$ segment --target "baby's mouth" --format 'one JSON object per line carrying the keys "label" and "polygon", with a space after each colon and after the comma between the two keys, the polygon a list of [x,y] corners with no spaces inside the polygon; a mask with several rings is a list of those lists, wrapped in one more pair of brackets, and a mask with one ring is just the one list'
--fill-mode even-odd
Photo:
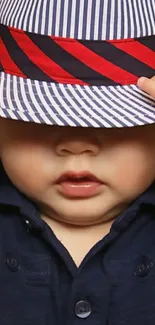
{"label": "baby's mouth", "polygon": [[58,186],[59,192],[65,196],[75,198],[84,198],[94,196],[98,191],[99,187],[103,184],[97,177],[92,174],[88,172],[82,172],[78,173],[72,172],[66,172],[60,176],[56,183]]}

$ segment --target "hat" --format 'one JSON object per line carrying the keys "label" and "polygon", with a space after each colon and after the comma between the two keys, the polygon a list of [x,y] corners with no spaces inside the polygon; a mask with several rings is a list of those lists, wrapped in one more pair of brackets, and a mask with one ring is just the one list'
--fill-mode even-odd
{"label": "hat", "polygon": [[23,121],[63,126],[102,127],[129,127],[147,124],[155,123],[155,100],[137,87],[137,79],[142,76],[151,77],[155,74],[155,0],[8,0],[0,0],[0,116]]}

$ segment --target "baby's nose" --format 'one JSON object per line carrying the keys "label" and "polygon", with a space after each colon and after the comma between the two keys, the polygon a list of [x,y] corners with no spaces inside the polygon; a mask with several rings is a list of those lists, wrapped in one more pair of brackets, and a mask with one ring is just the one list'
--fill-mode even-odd
{"label": "baby's nose", "polygon": [[99,144],[96,142],[95,141],[70,139],[71,140],[62,140],[57,144],[56,149],[57,154],[62,156],[66,156],[71,154],[78,155],[86,153],[87,154],[94,156],[98,154],[99,150]]}

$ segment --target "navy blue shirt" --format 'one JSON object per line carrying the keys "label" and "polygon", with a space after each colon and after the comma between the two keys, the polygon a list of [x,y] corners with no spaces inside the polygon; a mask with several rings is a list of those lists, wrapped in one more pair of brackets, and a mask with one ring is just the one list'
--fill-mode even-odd
{"label": "navy blue shirt", "polygon": [[91,249],[78,269],[68,252],[56,237],[50,228],[41,218],[38,210],[34,203],[23,195],[10,181],[1,166],[0,171],[0,325],[83,325],[155,325],[155,183],[129,207],[113,224],[109,233]]}

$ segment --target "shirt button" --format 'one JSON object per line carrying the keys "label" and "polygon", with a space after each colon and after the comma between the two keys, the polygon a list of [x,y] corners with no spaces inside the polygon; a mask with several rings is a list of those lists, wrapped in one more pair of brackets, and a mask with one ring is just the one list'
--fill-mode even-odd
{"label": "shirt button", "polygon": [[89,302],[84,300],[80,300],[82,301],[77,302],[75,308],[75,312],[76,316],[83,319],[88,317],[91,313],[91,307]]}
{"label": "shirt button", "polygon": [[19,261],[18,263],[17,259],[10,255],[9,254],[6,258],[6,264],[11,271],[13,272],[17,272],[19,270],[20,266]]}
{"label": "shirt button", "polygon": [[146,276],[149,272],[150,270],[154,265],[153,261],[151,260],[149,260],[149,258],[145,256],[142,258],[142,262],[137,266],[136,273],[137,276],[142,277]]}

